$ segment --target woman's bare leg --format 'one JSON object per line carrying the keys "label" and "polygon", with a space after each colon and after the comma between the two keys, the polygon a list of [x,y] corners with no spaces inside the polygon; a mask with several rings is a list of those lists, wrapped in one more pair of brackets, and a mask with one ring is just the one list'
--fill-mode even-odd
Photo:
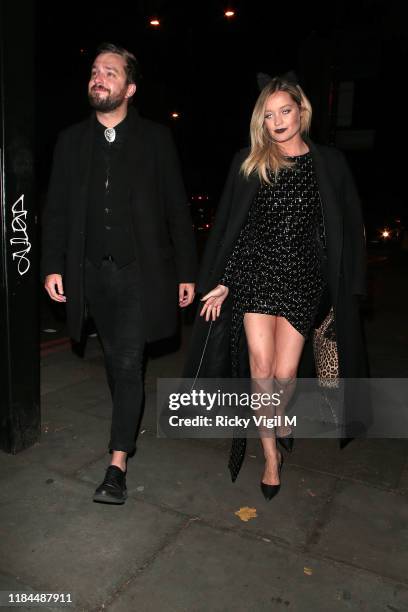
{"label": "woman's bare leg", "polygon": [[[284,317],[277,317],[275,331],[275,352],[276,356],[275,377],[276,386],[275,391],[279,390],[283,390],[281,403],[276,410],[278,415],[284,418],[286,409],[295,390],[297,371],[305,340],[303,335],[298,332]],[[277,435],[282,436],[289,435],[291,430],[284,424],[277,429]]]}
{"label": "woman's bare leg", "polygon": [[[273,378],[286,387],[286,396],[284,406],[286,406],[291,394],[291,385],[295,381],[298,367],[304,344],[304,338],[285,318],[255,313],[246,313],[244,317],[244,326],[248,346],[251,378],[256,380],[255,385],[258,390],[272,394],[274,390]],[[260,435],[266,463],[264,475],[262,481],[266,484],[279,484],[278,465],[280,454],[276,446],[276,439],[270,429],[267,433],[260,430]],[[290,432],[282,427],[279,431],[280,435],[286,435]]]}
{"label": "woman's bare leg", "polygon": [[[273,380],[276,362],[275,340],[276,324],[277,316],[254,313],[244,313],[244,325],[247,341],[253,392],[273,394]],[[280,454],[276,446],[276,441],[273,429],[266,430],[259,428],[265,459],[265,469],[262,481],[266,484],[279,484],[278,465]],[[275,416],[271,414],[267,416]]]}

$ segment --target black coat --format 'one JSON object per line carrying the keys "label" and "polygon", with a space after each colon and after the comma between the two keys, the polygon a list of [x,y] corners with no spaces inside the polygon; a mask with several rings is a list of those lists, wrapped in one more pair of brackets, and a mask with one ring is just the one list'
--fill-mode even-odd
{"label": "black coat", "polygon": [[[314,144],[309,138],[305,138],[311,152],[322,203],[328,259],[328,282],[336,319],[336,335],[340,375],[344,378],[358,378],[368,376],[368,368],[359,310],[359,297],[366,294],[366,261],[364,228],[360,202],[352,176],[343,154],[335,148]],[[245,222],[252,202],[259,186],[259,180],[256,175],[246,179],[238,170],[250,151],[246,149],[237,153],[233,160],[218,209],[216,219],[205,252],[198,280],[197,291],[205,293],[215,287],[222,276],[229,256]],[[187,378],[206,377],[231,377],[231,367],[229,349],[229,332],[231,305],[229,296],[223,304],[220,317],[213,323],[208,323],[197,314],[184,374]],[[315,376],[312,343],[310,339],[305,344],[299,369],[299,376],[310,377]],[[356,402],[350,402],[346,421],[354,420],[356,415],[351,415]],[[242,374],[249,376],[247,360],[242,361]],[[241,346],[246,350],[245,343],[241,342]],[[360,420],[365,420],[364,415],[360,415]]]}
{"label": "black coat", "polygon": [[[130,205],[136,254],[139,261],[143,285],[142,306],[148,342],[173,335],[177,328],[178,302],[178,282],[195,282],[196,270],[196,250],[191,220],[175,147],[169,130],[159,124],[140,118],[136,110],[129,108],[129,133],[126,142],[126,157],[130,166],[128,175],[132,176]],[[56,145],[47,201],[43,217],[43,237],[42,276],[58,272],[63,275],[64,289],[66,297],[68,331],[72,338],[79,341],[84,320],[84,261],[86,230],[86,213],[96,118],[94,114],[88,119],[61,132]]]}

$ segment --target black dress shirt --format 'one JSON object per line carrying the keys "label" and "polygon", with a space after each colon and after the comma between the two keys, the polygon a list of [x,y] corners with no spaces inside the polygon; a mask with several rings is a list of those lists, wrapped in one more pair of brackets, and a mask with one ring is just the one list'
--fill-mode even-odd
{"label": "black dress shirt", "polygon": [[90,176],[90,183],[88,199],[86,239],[86,256],[94,265],[99,266],[104,258],[110,256],[120,268],[135,260],[134,238],[130,208],[131,188],[131,172],[126,156],[127,152],[125,144],[128,133],[128,121],[127,117],[115,127],[116,137],[112,143],[108,142],[105,136],[106,127],[96,120],[94,134],[92,166]]}

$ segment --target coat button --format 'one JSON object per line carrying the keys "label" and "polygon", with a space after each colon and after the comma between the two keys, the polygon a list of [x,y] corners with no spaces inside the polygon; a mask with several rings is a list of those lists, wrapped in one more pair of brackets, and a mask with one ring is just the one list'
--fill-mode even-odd
{"label": "coat button", "polygon": [[110,230],[111,228],[111,226],[105,226],[106,231],[107,230]]}

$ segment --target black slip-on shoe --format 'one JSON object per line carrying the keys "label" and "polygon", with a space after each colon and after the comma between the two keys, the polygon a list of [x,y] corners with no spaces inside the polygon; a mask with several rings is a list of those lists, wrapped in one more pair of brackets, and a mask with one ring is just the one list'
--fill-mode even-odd
{"label": "black slip-on shoe", "polygon": [[107,468],[104,480],[100,486],[98,486],[93,497],[93,501],[96,502],[112,504],[123,504],[127,498],[126,479],[126,473],[122,471],[119,467],[112,465]]}

